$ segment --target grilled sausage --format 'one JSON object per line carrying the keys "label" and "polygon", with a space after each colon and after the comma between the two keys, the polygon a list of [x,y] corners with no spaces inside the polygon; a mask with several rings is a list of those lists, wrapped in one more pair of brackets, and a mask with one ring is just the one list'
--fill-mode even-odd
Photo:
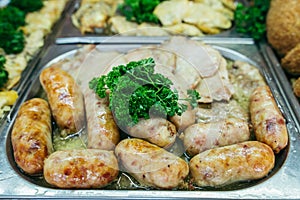
{"label": "grilled sausage", "polygon": [[52,113],[55,120],[58,126],[62,131],[62,135],[66,135],[74,133],[79,131],[83,128],[84,124],[84,105],[83,96],[78,86],[73,78],[65,71],[54,65],[50,67],[43,70],[40,75],[40,81],[45,91],[46,91]]}
{"label": "grilled sausage", "polygon": [[119,130],[113,118],[112,112],[109,108],[109,103],[107,98],[99,98],[92,90],[88,90],[87,94],[85,94],[85,101],[87,121],[88,133],[88,147],[90,148],[106,150],[113,150],[118,142],[119,142],[120,138]]}
{"label": "grilled sausage", "polygon": [[193,157],[190,161],[190,167],[191,175],[195,184],[201,187],[209,186],[214,187],[226,185],[235,182],[242,181],[259,179],[265,177],[270,171],[274,166],[275,158],[274,153],[271,148],[267,145],[263,143],[256,141],[249,141],[241,143],[231,145],[229,146],[216,148],[205,151]]}
{"label": "grilled sausage", "polygon": [[250,98],[250,109],[251,121],[253,125],[255,134],[257,140],[267,144],[273,149],[275,153],[278,153],[287,146],[288,140],[288,135],[284,117],[283,117],[276,104],[272,94],[268,86],[261,86],[256,89],[252,94]]}
{"label": "grilled sausage", "polygon": [[48,104],[45,100],[38,98],[34,98],[23,103],[20,108],[13,127],[11,137],[12,144],[14,155],[15,160],[19,167],[25,172],[29,174],[37,174],[43,172],[44,163],[44,159],[53,151],[51,135],[52,128],[51,127],[51,116],[50,109]]}
{"label": "grilled sausage", "polygon": [[125,139],[120,142],[115,148],[115,152],[120,162],[131,175],[138,181],[142,184],[158,188],[162,188],[167,189],[174,188],[180,185],[189,172],[188,164],[184,160],[173,154],[159,147],[141,139]]}
{"label": "grilled sausage", "polygon": [[113,152],[109,151],[94,149],[83,149],[81,150],[75,150],[57,151],[52,154],[45,160],[44,173],[44,177],[47,182],[51,184],[60,188],[100,188],[105,186],[113,181],[118,175],[118,163],[116,158]]}
{"label": "grilled sausage", "polygon": [[166,148],[170,146],[175,142],[176,136],[176,127],[172,123],[165,119],[161,118],[149,118],[151,119],[144,120],[140,120],[136,125],[132,127],[128,127],[128,134],[134,137],[144,139],[160,147],[164,147]]}
{"label": "grilled sausage", "polygon": [[180,137],[183,141],[186,151],[190,156],[193,156],[208,149],[224,146],[246,141],[250,139],[250,133],[248,125],[246,121],[235,118],[230,118],[216,122],[206,123],[198,123],[191,126],[186,129]]}

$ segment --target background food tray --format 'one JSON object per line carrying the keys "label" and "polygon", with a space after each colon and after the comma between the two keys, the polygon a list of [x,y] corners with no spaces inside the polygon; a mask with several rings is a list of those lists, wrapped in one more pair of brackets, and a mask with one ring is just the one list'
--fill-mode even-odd
{"label": "background food tray", "polygon": [[[42,57],[44,57],[47,50],[49,46],[56,42],[56,34],[57,32],[61,27],[65,17],[66,16],[68,11],[72,5],[72,1],[68,1],[70,2],[67,2],[60,16],[60,19],[56,21],[53,25],[50,33],[46,35],[43,42],[44,42],[43,46],[38,49],[37,51],[28,62],[25,69],[22,71],[20,80],[12,89],[16,91],[20,97],[24,91],[25,93],[24,88],[28,83],[28,81],[33,73],[35,72],[36,68]],[[10,118],[10,114],[7,112],[5,112],[4,117],[0,118],[0,126],[3,124],[7,117]]]}
{"label": "background food tray", "polygon": [[[233,199],[244,198],[250,199],[255,198],[260,198],[272,199],[276,198],[283,199],[285,198],[290,199],[300,198],[300,170],[299,153],[300,149],[299,124],[287,100],[287,96],[284,92],[270,64],[255,44],[252,39],[237,39],[233,40],[229,38],[222,39],[218,38],[203,38],[204,42],[211,45],[220,51],[224,57],[235,60],[246,61],[260,69],[272,91],[278,105],[286,120],[289,137],[289,146],[277,156],[276,166],[270,176],[261,180],[244,185],[238,188],[224,189],[194,191],[142,190],[111,190],[101,189],[79,190],[70,190],[51,188],[43,185],[42,180],[26,176],[20,172],[15,163],[13,158],[10,137],[10,132],[19,107],[21,103],[37,94],[40,88],[38,80],[39,71],[48,65],[64,57],[73,55],[71,51],[81,47],[77,45],[51,45],[47,50],[37,66],[37,70],[33,72],[27,84],[23,86],[24,93],[19,99],[10,116],[9,120],[1,127],[0,131],[0,194],[5,198],[62,198],[90,198],[105,199],[109,198],[116,199],[177,199],[181,198],[188,199],[205,199],[209,198],[222,199],[235,198]],[[143,44],[116,44],[102,43],[97,48],[104,50],[127,50],[141,46]],[[150,44],[163,42],[164,38],[156,39],[152,41],[148,40]]]}
{"label": "background food tray", "polygon": [[[58,31],[57,30],[56,38],[60,38],[79,37],[85,37],[106,36],[110,36],[112,35],[107,35],[103,33],[88,33],[84,35],[83,36],[79,29],[74,26],[72,22],[71,16],[79,9],[81,0],[72,0],[72,5],[67,9],[67,13]],[[231,28],[227,30],[225,30],[218,34],[212,36],[223,37],[245,37],[245,35],[243,34],[237,33],[235,29],[234,21],[232,21],[233,24]],[[250,3],[246,0],[237,0],[234,2],[239,3],[241,3],[245,5],[247,5]],[[141,39],[139,40],[142,41],[143,37],[136,36]],[[127,38],[127,36],[123,36],[121,37]],[[206,35],[202,37],[205,37],[209,35]]]}

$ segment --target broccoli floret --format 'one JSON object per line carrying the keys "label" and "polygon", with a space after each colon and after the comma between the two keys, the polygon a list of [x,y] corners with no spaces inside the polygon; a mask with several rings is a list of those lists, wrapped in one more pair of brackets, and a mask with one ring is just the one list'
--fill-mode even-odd
{"label": "broccoli floret", "polygon": [[5,69],[4,65],[6,61],[5,57],[2,55],[0,55],[0,88],[1,88],[7,83],[8,79],[8,73]]}
{"label": "broccoli floret", "polygon": [[17,7],[23,11],[27,13],[30,12],[36,11],[42,8],[43,6],[43,1],[41,0],[11,0],[9,5]]}
{"label": "broccoli floret", "polygon": [[1,8],[0,11],[0,23],[6,22],[12,24],[16,30],[18,28],[21,26],[25,25],[25,13],[18,8],[11,6],[6,6],[8,7]]}
{"label": "broccoli floret", "polygon": [[4,51],[8,54],[14,54],[22,52],[22,51],[24,48],[25,43],[25,39],[22,31],[20,30],[16,30],[10,23],[4,22],[0,22],[0,48],[4,49]]}
{"label": "broccoli floret", "polygon": [[134,21],[140,24],[140,23],[145,22],[150,22],[154,23],[159,24],[159,19],[153,14],[153,10],[154,10],[156,6],[164,0],[124,0],[124,3],[120,4],[118,8],[119,12],[123,15],[125,16],[128,21]]}

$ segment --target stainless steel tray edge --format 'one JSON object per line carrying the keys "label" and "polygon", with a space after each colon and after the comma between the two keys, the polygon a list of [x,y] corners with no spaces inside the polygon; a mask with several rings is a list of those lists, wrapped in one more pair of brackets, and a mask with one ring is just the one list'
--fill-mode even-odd
{"label": "stainless steel tray edge", "polygon": [[[280,170],[271,177],[259,184],[245,189],[230,191],[163,191],[159,190],[155,191],[115,190],[74,190],[52,189],[41,187],[22,179],[20,175],[15,172],[8,158],[7,153],[11,153],[7,146],[6,142],[8,136],[7,131],[12,125],[9,121],[14,119],[16,112],[12,115],[10,120],[7,120],[3,127],[0,127],[0,198],[63,198],[76,198],[80,199],[85,198],[108,199],[205,199],[209,198],[218,199],[239,199],[243,198],[250,199],[300,199],[300,166],[299,157],[300,147],[299,126],[298,122],[294,120],[292,112],[286,107],[285,94],[278,87],[277,83],[272,80],[277,79],[269,70],[268,62],[256,52],[254,54],[255,48],[253,47],[254,43],[250,44],[240,44],[234,43],[230,45],[227,41],[223,43],[219,41],[219,44],[212,42],[212,45],[217,45],[225,48],[238,49],[242,46],[246,48],[239,51],[245,55],[245,59],[250,58],[256,61],[254,64],[265,66],[263,71],[267,76],[267,81],[275,92],[276,97],[278,97],[280,107],[287,120],[290,137],[290,147],[288,150],[288,156]],[[63,50],[62,46],[56,46],[53,51],[57,49]],[[70,50],[78,46],[69,46]],[[26,94],[18,102],[21,103]],[[47,62],[42,61],[40,63]]]}
{"label": "stainless steel tray edge", "polygon": [[[92,36],[74,37],[56,38],[55,43],[58,44],[155,44],[159,43],[168,38],[170,37],[168,36],[161,36],[153,37],[139,36],[135,37],[131,36],[123,36],[115,35],[113,36]],[[252,38],[244,37],[246,38],[234,37],[224,38],[220,37],[210,36],[206,36],[204,37],[189,37],[190,39],[195,40],[200,40],[211,43],[227,43],[231,44],[235,43],[240,44],[253,44],[253,42]]]}
{"label": "stainless steel tray edge", "polygon": [[269,63],[270,68],[272,69],[273,73],[275,73],[282,88],[281,89],[284,94],[285,92],[285,100],[290,103],[289,104],[290,108],[294,111],[295,117],[297,122],[300,123],[300,105],[299,101],[295,95],[294,95],[292,86],[285,73],[272,48],[267,44],[263,42],[259,43],[263,55]]}

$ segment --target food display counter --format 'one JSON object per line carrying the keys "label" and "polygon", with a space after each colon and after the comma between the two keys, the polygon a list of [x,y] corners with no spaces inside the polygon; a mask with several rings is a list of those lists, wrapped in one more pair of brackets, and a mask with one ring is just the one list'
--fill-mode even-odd
{"label": "food display counter", "polygon": [[[64,16],[47,39],[44,46],[28,65],[33,65],[24,71],[17,90],[20,96],[0,124],[0,198],[11,199],[114,199],[296,199],[300,198],[300,164],[299,160],[300,142],[300,112],[299,104],[273,50],[266,41],[258,42],[251,38],[237,33],[234,27],[219,34],[200,36],[178,36],[172,35],[158,36],[106,35],[94,33],[82,34],[72,23],[72,15],[79,9],[80,1],[74,0],[66,7]],[[242,169],[234,177],[230,177],[224,183],[217,185],[218,181],[238,168],[233,164],[235,157],[228,157],[226,163],[218,168],[224,175],[214,180],[208,185],[201,186],[195,179],[199,179],[191,172],[192,166],[188,167],[188,172],[180,181],[178,185],[171,187],[158,186],[157,180],[146,182],[140,182],[137,173],[126,168],[126,160],[119,156],[127,150],[122,150],[109,149],[118,160],[117,174],[109,184],[101,186],[92,186],[83,187],[76,184],[81,181],[85,184],[94,176],[84,175],[86,165],[78,165],[80,156],[73,161],[80,169],[78,173],[84,177],[78,178],[72,183],[66,181],[72,172],[66,170],[61,174],[48,174],[42,170],[35,174],[28,173],[20,164],[20,159],[16,160],[15,137],[19,135],[20,142],[23,134],[18,132],[14,126],[19,118],[18,114],[24,103],[34,98],[49,99],[42,80],[41,74],[45,69],[58,66],[69,73],[81,88],[85,97],[88,93],[88,88],[82,85],[100,74],[107,73],[114,66],[125,64],[123,60],[152,55],[160,66],[166,67],[171,59],[175,58],[174,65],[171,71],[170,79],[180,81],[185,84],[195,77],[194,70],[201,74],[193,64],[194,60],[189,58],[189,53],[198,48],[207,53],[208,58],[215,59],[219,66],[217,72],[222,79],[221,91],[208,86],[209,93],[217,96],[205,96],[205,91],[195,86],[201,97],[196,108],[196,118],[194,123],[210,123],[214,120],[225,120],[235,118],[247,122],[247,128],[250,136],[246,140],[232,143],[228,145],[241,144],[241,154],[247,164],[253,160],[258,159],[256,163],[251,166],[257,175],[262,171],[267,170],[266,174],[259,178],[247,177],[247,167]],[[279,122],[267,123],[267,129],[277,130],[284,126],[287,134],[287,142],[278,150],[265,144],[266,149],[270,149],[274,159],[270,170],[265,166],[269,157],[262,159],[248,148],[249,143],[242,143],[247,140],[256,141],[254,124],[250,116],[255,114],[249,108],[251,103],[250,96],[247,92],[261,85],[270,88],[276,109],[282,117],[284,124],[279,126]],[[54,147],[47,157],[56,152],[67,152],[71,149],[75,149],[80,152],[91,148],[88,138],[88,123],[85,118],[85,124],[79,132],[74,135],[63,135],[54,115],[51,118],[51,143]],[[170,145],[160,149],[171,152],[186,163],[190,163],[193,157],[185,143],[184,136],[188,134],[187,128],[175,133],[175,140]],[[125,141],[135,137],[120,126],[120,141]],[[221,145],[222,141],[216,141],[212,149],[220,149],[227,145]],[[72,186],[55,185],[58,179]],[[179,60],[186,62],[185,69],[180,69]],[[212,75],[198,76],[209,82]],[[204,175],[204,182],[211,179],[209,172]],[[59,169],[68,158],[56,163]],[[44,163],[55,162],[57,158],[52,158]],[[190,47],[180,54],[180,48]],[[242,127],[232,126],[242,133]],[[84,115],[89,115],[88,104]],[[34,149],[24,147],[24,152]],[[47,170],[55,170],[55,166],[49,167]],[[161,161],[151,160],[158,165]],[[49,181],[52,175],[57,178]],[[168,75],[163,69],[161,73]],[[120,143],[114,144],[121,148]],[[242,73],[237,70],[247,70]],[[201,154],[210,150],[205,149]],[[214,132],[212,128],[207,130]],[[38,146],[44,145],[34,143]],[[221,67],[223,61],[225,65]],[[220,106],[219,110],[214,110]],[[179,50],[175,48],[180,46]]]}

